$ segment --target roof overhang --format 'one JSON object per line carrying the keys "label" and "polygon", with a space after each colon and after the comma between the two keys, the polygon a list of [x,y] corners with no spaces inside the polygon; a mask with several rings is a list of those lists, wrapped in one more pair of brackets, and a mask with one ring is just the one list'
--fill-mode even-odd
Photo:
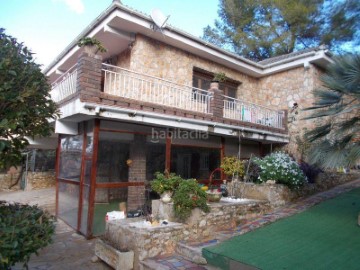
{"label": "roof overhang", "polygon": [[78,58],[83,49],[78,47],[77,43],[82,37],[87,36],[94,37],[101,41],[108,51],[102,55],[104,59],[110,58],[117,55],[129,47],[132,43],[136,34],[141,34],[201,57],[233,69],[250,76],[258,78],[289,69],[303,66],[310,63],[324,67],[333,61],[327,56],[325,50],[315,50],[266,65],[259,64],[222,49],[169,25],[163,28],[162,31],[154,31],[153,22],[150,17],[144,14],[133,10],[114,1],[110,7],[106,10],[96,19],[44,70],[45,74],[50,77],[50,81],[54,81],[62,73],[75,65]]}

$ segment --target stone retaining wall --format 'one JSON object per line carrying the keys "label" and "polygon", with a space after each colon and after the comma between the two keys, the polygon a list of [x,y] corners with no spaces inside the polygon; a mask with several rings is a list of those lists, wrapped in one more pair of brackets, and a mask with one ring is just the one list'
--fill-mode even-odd
{"label": "stone retaining wall", "polygon": [[[28,181],[27,183],[26,190],[33,190],[52,187],[55,186],[56,181],[55,177],[55,173],[54,171],[50,171],[48,172],[28,172],[27,177]],[[9,189],[11,185],[12,185],[16,182],[18,177],[19,177],[20,167],[17,169],[11,169],[6,173],[0,174],[0,190],[4,190]],[[11,188],[13,190],[19,190],[20,188],[20,182],[19,180],[18,184]]]}
{"label": "stone retaining wall", "polygon": [[169,225],[141,228],[135,227],[131,224],[142,219],[129,219],[107,222],[104,238],[110,245],[121,251],[126,251],[130,250],[134,251],[134,269],[139,269],[139,262],[148,258],[154,257],[158,255],[172,253],[179,241],[197,241],[209,238],[211,234],[217,231],[236,226],[243,220],[254,217],[269,211],[271,208],[268,202],[262,201],[251,201],[244,203],[210,203],[210,213],[205,213],[198,209],[194,209],[189,219],[184,223],[178,223],[173,212],[172,204],[165,204],[158,200],[153,200],[153,216],[157,219],[166,219],[170,221]]}
{"label": "stone retaining wall", "polygon": [[246,198],[258,200],[267,200],[274,207],[281,206],[300,197],[304,197],[309,196],[315,193],[327,190],[338,185],[360,178],[360,173],[356,172],[347,174],[341,173],[330,172],[320,173],[314,184],[307,184],[298,190],[291,190],[287,187],[283,185],[279,184],[259,184],[239,182],[235,184],[234,191],[234,196],[241,198]]}
{"label": "stone retaining wall", "polygon": [[[0,176],[0,190],[2,190],[9,189],[11,185],[13,185],[17,180],[19,176],[20,168],[21,167],[15,168],[16,167],[12,167],[5,173],[1,173]],[[19,183],[11,189],[16,190],[20,189],[20,180]]]}
{"label": "stone retaining wall", "polygon": [[126,220],[113,221],[107,222],[104,238],[111,246],[121,251],[134,251],[134,270],[139,269],[140,265],[139,266],[140,261],[163,254],[167,254],[173,252],[178,241],[184,240],[184,226],[178,223],[173,225],[142,228],[134,227],[130,224],[140,220],[138,219],[124,219]]}
{"label": "stone retaining wall", "polygon": [[26,189],[29,190],[33,190],[45,188],[54,187],[56,183],[55,173],[54,171],[50,171],[48,172],[28,172],[28,184]]}

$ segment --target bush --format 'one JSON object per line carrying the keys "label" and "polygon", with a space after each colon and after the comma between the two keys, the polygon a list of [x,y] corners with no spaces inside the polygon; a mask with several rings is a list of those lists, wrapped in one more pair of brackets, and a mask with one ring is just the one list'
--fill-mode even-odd
{"label": "bush", "polygon": [[[257,164],[252,160],[249,160],[244,162],[245,172],[245,176],[244,178],[246,181],[257,182],[259,181],[259,177],[261,169],[259,165]],[[249,164],[250,162],[250,166]],[[248,167],[249,165],[249,169]]]}
{"label": "bush", "polygon": [[162,173],[156,171],[155,176],[156,178],[151,182],[151,186],[152,190],[156,192],[160,195],[166,191],[173,192],[178,186],[183,179],[179,176],[178,176],[173,173],[168,174],[168,176]]}
{"label": "bush", "polygon": [[307,180],[305,175],[301,170],[299,166],[290,156],[285,153],[281,152],[275,152],[261,159],[257,158],[253,161],[260,166],[261,170],[259,178],[260,183],[265,182],[268,180],[274,180],[278,183],[283,184],[291,188],[297,188],[303,185]]}
{"label": "bush", "polygon": [[300,164],[300,168],[304,174],[305,174],[307,178],[309,183],[315,183],[315,180],[319,173],[323,172],[324,171],[315,166],[309,164],[305,162],[301,162]]}
{"label": "bush", "polygon": [[173,198],[174,206],[173,204],[175,215],[180,221],[185,221],[189,217],[191,213],[194,208],[198,207],[205,212],[209,212],[209,208],[207,204],[207,197],[206,192],[202,190],[198,183],[195,179],[191,179],[187,180],[183,180],[179,185],[175,192]]}
{"label": "bush", "polygon": [[237,175],[239,178],[243,178],[244,176],[244,165],[242,161],[237,158],[233,156],[231,157],[224,157],[221,163],[221,167],[226,175],[231,176]]}
{"label": "bush", "polygon": [[0,269],[8,269],[16,263],[19,262],[23,262],[26,268],[31,255],[33,253],[37,254],[38,250],[48,245],[52,240],[51,238],[55,230],[54,217],[36,206],[24,205],[16,203],[12,204],[7,203],[4,201],[0,201]]}

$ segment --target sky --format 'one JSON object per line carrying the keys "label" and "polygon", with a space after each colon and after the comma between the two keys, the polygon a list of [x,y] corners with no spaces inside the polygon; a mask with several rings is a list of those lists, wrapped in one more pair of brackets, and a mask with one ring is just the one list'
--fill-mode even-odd
{"label": "sky", "polygon": [[[35,61],[45,67],[70,43],[85,29],[88,24],[92,21],[111,4],[112,0],[0,0],[0,28],[5,28],[6,33],[16,38],[30,48],[34,55]],[[168,23],[198,37],[202,35],[203,28],[209,25],[213,25],[217,15],[219,0],[121,0],[123,4],[150,15],[152,8],[158,8],[166,15],[170,15]]]}

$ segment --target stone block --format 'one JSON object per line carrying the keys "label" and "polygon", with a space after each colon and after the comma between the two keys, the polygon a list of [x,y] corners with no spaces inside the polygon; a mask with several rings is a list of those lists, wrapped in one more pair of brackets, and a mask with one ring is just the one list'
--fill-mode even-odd
{"label": "stone block", "polygon": [[135,252],[131,251],[122,252],[114,248],[106,243],[100,239],[99,238],[95,244],[95,254],[102,260],[112,267],[117,270],[132,270],[134,267],[134,253]]}

